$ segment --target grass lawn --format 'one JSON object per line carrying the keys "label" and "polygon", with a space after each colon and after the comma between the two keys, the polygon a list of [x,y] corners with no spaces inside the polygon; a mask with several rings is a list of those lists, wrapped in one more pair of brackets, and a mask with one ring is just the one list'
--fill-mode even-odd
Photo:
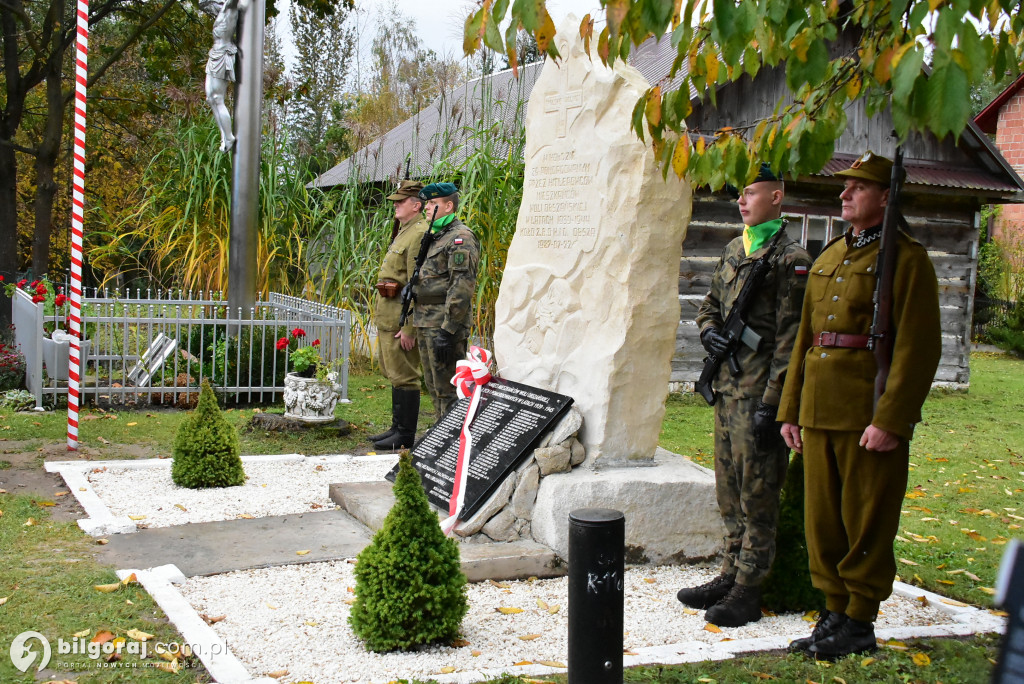
{"label": "grass lawn", "polygon": [[[970,393],[932,391],[911,449],[910,484],[903,509],[904,523],[895,544],[901,580],[985,609],[991,607],[993,585],[1005,542],[1019,533],[1024,520],[1024,361],[997,355],[973,354]],[[0,679],[3,683],[37,681],[16,671],[5,654],[15,634],[34,628],[53,640],[88,631],[89,640],[102,630],[123,638],[133,629],[156,635],[153,640],[172,642],[177,634],[141,588],[127,585],[107,594],[93,587],[117,582],[112,570],[92,560],[93,541],[71,524],[51,521],[46,501],[0,492]],[[746,682],[769,679],[816,682],[987,682],[999,642],[991,635],[966,639],[925,640],[908,644],[909,649],[884,649],[870,661],[854,657],[830,666],[783,654],[763,654],[721,663],[636,668],[627,672],[626,682]],[[381,377],[365,369],[355,369],[350,376],[350,404],[339,405],[336,413],[354,426],[350,436],[294,435],[242,430],[242,453],[366,453],[365,436],[389,425],[391,391]],[[173,435],[184,414],[162,410],[112,412],[87,409],[82,413],[81,445],[93,459],[169,456]],[[56,460],[65,440],[64,412],[14,414],[0,409],[0,470],[15,463],[38,468],[44,459]],[[670,398],[660,441],[661,446],[709,467],[712,459],[712,410],[697,396]],[[134,669],[91,669],[83,673],[52,675],[82,682],[203,680],[203,669],[186,659],[177,674],[140,666],[162,662],[152,657]],[[253,408],[229,409],[227,418],[242,429],[248,424]],[[429,423],[430,403],[424,399],[420,428]],[[84,656],[59,656],[76,664],[91,662]],[[565,678],[544,677],[542,681],[565,682]],[[506,676],[505,684],[526,681]]]}

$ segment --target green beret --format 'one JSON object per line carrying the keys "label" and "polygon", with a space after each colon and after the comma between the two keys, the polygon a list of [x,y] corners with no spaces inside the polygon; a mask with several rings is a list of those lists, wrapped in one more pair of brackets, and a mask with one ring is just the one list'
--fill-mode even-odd
{"label": "green beret", "polygon": [[423,188],[422,182],[413,180],[402,180],[399,187],[390,195],[386,199],[393,201],[400,201],[412,197],[418,197],[419,193]]}
{"label": "green beret", "polygon": [[[748,184],[750,185],[761,182],[772,181],[780,181],[781,179],[773,173],[769,164],[762,162],[759,168],[757,176]],[[724,188],[727,193],[734,199],[738,199],[740,193],[738,188],[727,183]]]}
{"label": "green beret", "polygon": [[453,183],[447,182],[429,184],[419,192],[419,197],[425,201],[437,198],[447,197],[457,193],[458,189]]}
{"label": "green beret", "polygon": [[849,169],[834,173],[835,176],[843,178],[854,178],[863,179],[886,185],[890,184],[893,163],[890,159],[877,155],[869,150],[853,163]]}

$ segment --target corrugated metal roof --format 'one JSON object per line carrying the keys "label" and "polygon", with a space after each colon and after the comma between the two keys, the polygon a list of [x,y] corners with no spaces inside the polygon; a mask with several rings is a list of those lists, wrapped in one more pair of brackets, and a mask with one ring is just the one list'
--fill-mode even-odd
{"label": "corrugated metal roof", "polygon": [[[510,69],[472,80],[439,98],[429,106],[323,174],[308,186],[323,188],[346,184],[355,177],[360,182],[381,182],[397,179],[404,175],[407,156],[411,155],[411,176],[418,177],[429,175],[436,164],[443,160],[456,165],[477,149],[480,140],[474,136],[481,122],[501,125],[505,134],[492,137],[499,155],[508,154],[508,141],[521,132],[525,122],[526,105],[545,62],[538,62],[520,67],[517,80]],[[650,83],[658,83],[668,75],[676,54],[667,35],[658,42],[651,38],[632,52],[629,61]],[[664,88],[677,88],[685,74],[685,65],[675,78],[662,84]],[[490,107],[484,106],[489,100],[495,103]]]}
{"label": "corrugated metal roof", "polygon": [[[1003,179],[987,173],[981,169],[945,166],[929,162],[922,162],[908,159],[904,161],[907,174],[906,183],[910,185],[914,184],[949,188],[1014,193],[1021,189],[1009,179]],[[816,176],[831,177],[837,172],[848,168],[858,158],[854,155],[837,153]]]}

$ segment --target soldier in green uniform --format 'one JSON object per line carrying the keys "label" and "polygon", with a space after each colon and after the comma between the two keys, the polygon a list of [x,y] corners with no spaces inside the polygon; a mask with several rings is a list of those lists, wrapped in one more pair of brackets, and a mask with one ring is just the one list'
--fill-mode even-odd
{"label": "soldier in green uniform", "polygon": [[415,305],[413,322],[416,329],[425,382],[435,408],[435,419],[439,420],[458,399],[451,380],[455,373],[457,361],[465,357],[469,335],[480,253],[479,241],[470,229],[455,217],[459,204],[459,193],[454,183],[431,183],[420,192],[419,197],[425,201],[425,214],[431,221],[432,244],[421,267],[419,281],[414,285]]}
{"label": "soldier in green uniform", "polygon": [[852,224],[846,234],[827,245],[812,266],[798,332],[779,409],[783,437],[791,448],[805,455],[805,522],[812,583],[826,595],[826,608],[810,636],[790,643],[790,649],[830,660],[875,649],[874,623],[880,602],[890,595],[896,570],[893,546],[908,478],[909,444],[942,353],[937,278],[925,248],[902,231],[898,235],[892,311],[893,359],[885,390],[873,406],[876,365],[870,343],[881,227],[888,198],[892,161],[867,151],[850,169],[835,174],[843,178],[842,218]]}
{"label": "soldier in green uniform", "polygon": [[[705,585],[680,590],[676,597],[686,605],[707,609],[706,620],[720,626],[740,626],[761,618],[760,586],[769,571],[774,557],[780,493],[785,480],[789,452],[780,438],[776,412],[797,329],[811,255],[784,232],[786,221],[780,217],[785,185],[764,164],[754,182],[743,189],[737,202],[745,227],[742,235],[727,245],[712,278],[711,288],[696,317],[703,346],[721,359],[729,344],[720,331],[753,267],[770,247],[775,261],[746,312],[748,327],[762,338],[756,351],[743,344],[735,352],[742,373],[734,377],[724,362],[713,384],[719,395],[715,403],[715,466],[717,502],[727,531],[720,575]],[[777,245],[772,240],[782,230]]]}
{"label": "soldier in green uniform", "polygon": [[397,231],[388,249],[380,269],[377,285],[378,292],[374,320],[378,333],[378,356],[382,371],[392,385],[392,422],[389,430],[369,437],[377,449],[388,450],[412,447],[419,413],[420,393],[420,358],[414,326],[410,323],[400,327],[402,289],[412,275],[422,239],[428,228],[422,213],[424,201],[418,196],[423,187],[419,181],[404,180],[396,191],[387,198],[393,203]]}

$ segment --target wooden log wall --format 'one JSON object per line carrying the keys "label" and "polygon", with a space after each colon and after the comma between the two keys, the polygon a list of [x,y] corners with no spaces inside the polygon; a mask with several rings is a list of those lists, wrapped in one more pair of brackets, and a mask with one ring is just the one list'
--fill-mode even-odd
{"label": "wooden log wall", "polygon": [[[964,389],[969,386],[969,355],[979,231],[972,206],[951,206],[933,200],[908,202],[905,215],[914,237],[928,248],[939,283],[943,341],[941,360],[934,380],[936,384]],[[678,282],[681,311],[671,378],[674,389],[690,389],[700,374],[705,353],[700,343],[695,320],[697,311],[710,286],[711,277],[726,244],[741,233],[742,228],[735,202],[722,195],[695,196],[692,217],[684,242]],[[788,234],[800,239],[800,213],[820,216],[838,214],[838,202],[823,203],[819,193],[800,195],[797,188],[789,186],[784,213],[792,217]]]}

